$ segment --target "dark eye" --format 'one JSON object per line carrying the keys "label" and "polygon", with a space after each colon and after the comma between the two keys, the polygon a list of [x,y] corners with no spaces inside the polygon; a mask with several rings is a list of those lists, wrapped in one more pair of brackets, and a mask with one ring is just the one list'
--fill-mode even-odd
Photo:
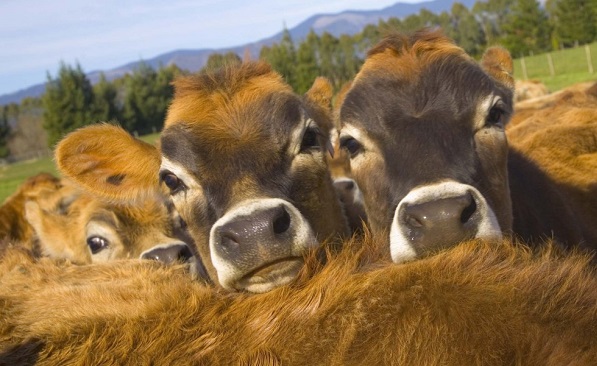
{"label": "dark eye", "polygon": [[305,131],[301,144],[301,151],[316,147],[320,147],[318,139],[319,132],[315,129],[310,128]]}
{"label": "dark eye", "polygon": [[356,156],[360,151],[362,147],[360,143],[355,139],[351,137],[349,137],[341,139],[340,143],[340,147],[346,150],[349,154],[352,157]]}
{"label": "dark eye", "polygon": [[503,120],[505,111],[499,107],[495,106],[490,109],[486,119],[486,123],[489,125],[503,125]]}
{"label": "dark eye", "polygon": [[91,250],[92,254],[96,254],[101,251],[105,249],[109,246],[109,241],[104,238],[100,236],[94,236],[87,238],[87,244]]}
{"label": "dark eye", "polygon": [[170,172],[163,172],[160,177],[161,181],[169,188],[172,194],[173,194],[184,188],[184,186],[181,180],[174,174]]}

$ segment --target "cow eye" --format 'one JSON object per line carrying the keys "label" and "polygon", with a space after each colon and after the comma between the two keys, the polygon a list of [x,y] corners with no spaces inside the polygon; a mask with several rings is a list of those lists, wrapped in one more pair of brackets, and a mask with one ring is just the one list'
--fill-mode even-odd
{"label": "cow eye", "polygon": [[92,236],[88,238],[87,239],[87,244],[91,250],[92,254],[96,254],[105,249],[109,246],[109,244],[108,240],[100,236]]}
{"label": "cow eye", "polygon": [[350,157],[353,157],[357,155],[361,150],[362,149],[362,145],[355,139],[351,137],[345,137],[340,140],[340,147],[345,150],[349,153]]}
{"label": "cow eye", "polygon": [[184,188],[184,185],[180,179],[174,174],[170,172],[166,171],[167,172],[162,172],[160,175],[160,180],[170,189],[171,193],[172,194],[173,194],[179,191]]}
{"label": "cow eye", "polygon": [[496,126],[503,126],[503,121],[505,113],[503,109],[498,106],[495,106],[490,109],[486,119],[486,123],[489,125]]}
{"label": "cow eye", "polygon": [[303,151],[316,147],[320,147],[319,140],[318,141],[319,131],[316,129],[312,128],[308,128],[305,132],[301,143],[301,151]]}

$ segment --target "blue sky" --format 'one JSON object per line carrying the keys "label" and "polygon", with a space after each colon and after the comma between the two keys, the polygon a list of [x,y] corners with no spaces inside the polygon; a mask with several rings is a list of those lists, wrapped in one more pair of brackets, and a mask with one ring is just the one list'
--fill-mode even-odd
{"label": "blue sky", "polygon": [[46,73],[56,76],[60,61],[73,65],[78,61],[84,71],[107,70],[129,62],[150,58],[169,51],[180,49],[220,48],[240,45],[268,37],[282,30],[284,22],[289,29],[316,13],[335,13],[351,9],[361,10],[382,8],[400,1],[415,3],[423,0],[237,0],[227,1],[205,0],[112,0],[96,1],[74,0],[0,0],[0,96],[46,81]]}

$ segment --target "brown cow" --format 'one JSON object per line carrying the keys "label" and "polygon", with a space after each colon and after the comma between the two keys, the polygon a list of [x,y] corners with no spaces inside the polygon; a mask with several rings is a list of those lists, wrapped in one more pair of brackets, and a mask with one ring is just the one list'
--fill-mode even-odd
{"label": "brown cow", "polygon": [[388,36],[372,49],[345,98],[340,113],[342,127],[340,143],[351,154],[351,171],[363,192],[369,222],[374,232],[390,232],[392,258],[396,261],[410,260],[471,237],[489,238],[513,234],[532,244],[552,237],[564,245],[597,246],[597,227],[584,225],[571,200],[538,166],[520,152],[508,147],[504,128],[512,112],[513,79],[512,74],[512,61],[508,52],[501,48],[488,48],[479,65],[439,31],[423,30],[410,37],[399,35]]}
{"label": "brown cow", "polygon": [[549,91],[545,85],[541,81],[535,80],[515,80],[515,89],[514,98],[515,102],[519,102],[544,96],[549,94]]}
{"label": "brown cow", "polygon": [[147,195],[156,195],[161,183],[168,192],[178,212],[184,221],[212,281],[229,290],[263,292],[291,281],[302,267],[302,252],[318,245],[319,241],[339,234],[347,235],[348,228],[331,181],[325,160],[325,154],[329,147],[331,85],[324,79],[317,79],[304,98],[297,96],[278,74],[265,63],[255,62],[207,73],[180,78],[175,83],[175,96],[169,108],[159,150],[148,144],[133,139],[121,129],[108,125],[96,125],[78,131],[66,137],[57,148],[57,162],[63,173],[93,192],[116,201],[134,200]]}
{"label": "brown cow", "polygon": [[[554,110],[565,109],[569,107],[590,107],[594,108],[597,104],[597,83],[593,82],[581,82],[573,85],[551,94],[542,97],[536,98],[521,102],[515,104],[515,112],[507,126],[509,133],[513,128],[518,127],[519,123],[528,119],[536,117],[538,113],[545,115],[544,111],[549,110]],[[549,124],[551,119],[541,118],[537,119],[544,123]]]}
{"label": "brown cow", "polygon": [[191,280],[181,267],[128,261],[78,267],[59,265],[44,260],[36,263],[20,253],[7,253],[0,268],[0,364],[64,365],[69,364],[102,365],[146,364],[249,365],[597,365],[597,279],[587,257],[578,255],[562,256],[545,249],[539,254],[506,243],[493,245],[479,240],[465,243],[423,260],[397,265],[379,260],[388,246],[379,253],[373,248],[382,241],[347,244],[341,255],[331,258],[323,268],[310,256],[300,278],[292,284],[263,294],[222,293]]}
{"label": "brown cow", "polygon": [[595,124],[597,120],[597,82],[590,87],[586,87],[586,83],[573,86],[557,94],[557,97],[548,98],[543,98],[532,103],[521,105],[517,105],[512,120],[507,127],[507,135],[509,141],[519,142],[527,136],[546,127],[562,124],[568,125],[587,124]]}
{"label": "brown cow", "polygon": [[28,242],[33,237],[33,231],[31,227],[27,222],[25,218],[25,201],[35,199],[44,193],[58,190],[61,186],[60,179],[48,173],[40,173],[29,178],[17,188],[16,192],[6,199],[0,208],[0,237],[5,243],[12,242]]}

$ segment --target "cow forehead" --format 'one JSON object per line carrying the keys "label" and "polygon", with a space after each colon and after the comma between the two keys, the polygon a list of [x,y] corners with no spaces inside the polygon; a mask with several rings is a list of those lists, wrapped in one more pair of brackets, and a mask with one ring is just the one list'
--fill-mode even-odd
{"label": "cow forehead", "polygon": [[[361,125],[372,134],[386,135],[391,130],[405,124],[433,123],[436,127],[442,124],[449,124],[453,127],[455,122],[466,128],[472,128],[473,118],[477,110],[478,103],[492,94],[502,94],[501,90],[493,79],[488,75],[474,62],[466,56],[450,49],[425,49],[417,51],[412,48],[399,53],[393,49],[388,49],[370,56],[346,96],[340,111],[341,122]],[[425,57],[426,52],[430,53],[429,57]]]}

